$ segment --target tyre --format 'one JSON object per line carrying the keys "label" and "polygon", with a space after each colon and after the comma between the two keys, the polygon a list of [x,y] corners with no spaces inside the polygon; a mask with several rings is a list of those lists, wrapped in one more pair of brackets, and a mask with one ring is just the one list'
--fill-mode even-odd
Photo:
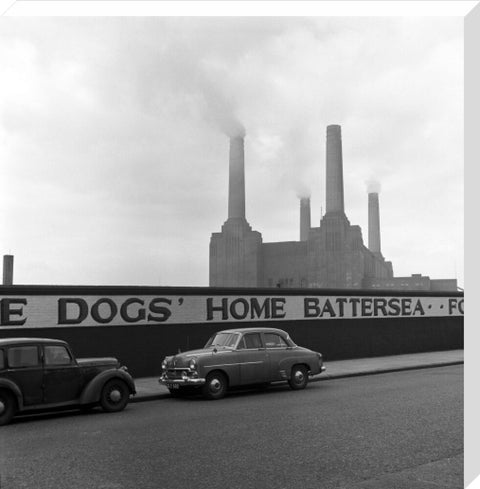
{"label": "tyre", "polygon": [[203,394],[207,399],[214,400],[220,399],[226,395],[228,383],[226,376],[220,372],[212,372],[207,376],[206,381],[204,385],[202,390]]}
{"label": "tyre", "polygon": [[118,412],[123,410],[129,402],[130,391],[126,383],[120,379],[111,379],[105,383],[101,391],[100,404],[103,410],[107,412]]}
{"label": "tyre", "polygon": [[308,373],[306,367],[302,365],[296,365],[292,367],[291,376],[288,382],[290,386],[293,390],[298,390],[303,389],[307,386],[308,382]]}
{"label": "tyre", "polygon": [[4,390],[0,390],[0,425],[4,425],[9,423],[17,411],[17,402],[13,394],[9,391],[2,389]]}

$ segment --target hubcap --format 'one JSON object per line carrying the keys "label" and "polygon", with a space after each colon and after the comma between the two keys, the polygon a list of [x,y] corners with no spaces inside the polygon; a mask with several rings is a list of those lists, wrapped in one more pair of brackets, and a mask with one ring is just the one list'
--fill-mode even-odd
{"label": "hubcap", "polygon": [[4,402],[0,400],[0,415],[4,413],[2,412],[4,412],[6,408],[4,403],[2,403]]}
{"label": "hubcap", "polygon": [[221,382],[216,378],[214,378],[210,383],[210,389],[213,391],[219,391],[221,388]]}
{"label": "hubcap", "polygon": [[295,374],[295,380],[298,384],[299,383],[303,382],[304,378],[304,375],[302,371],[296,371]]}
{"label": "hubcap", "polygon": [[117,389],[115,389],[111,391],[109,396],[112,402],[119,402],[121,398],[121,392]]}

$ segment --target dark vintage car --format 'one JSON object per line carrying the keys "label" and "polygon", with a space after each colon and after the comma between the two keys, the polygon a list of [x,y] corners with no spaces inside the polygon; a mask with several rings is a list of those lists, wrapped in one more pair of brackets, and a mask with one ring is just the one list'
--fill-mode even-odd
{"label": "dark vintage car", "polygon": [[15,414],[41,410],[77,406],[85,410],[99,404],[106,412],[122,411],[128,403],[130,396],[135,394],[135,384],[126,367],[121,366],[116,358],[91,358],[75,359],[68,344],[62,340],[39,338],[11,338],[9,339],[0,339],[0,426],[8,423]]}
{"label": "dark vintage car", "polygon": [[272,382],[286,380],[292,389],[302,389],[306,387],[310,375],[319,374],[325,370],[321,354],[296,345],[285,331],[272,328],[243,328],[226,330],[214,334],[208,341],[203,349],[189,351],[165,358],[162,363],[162,374],[159,382],[168,388],[174,397],[189,393],[201,393],[209,399],[221,399],[229,387],[258,384],[267,385]]}

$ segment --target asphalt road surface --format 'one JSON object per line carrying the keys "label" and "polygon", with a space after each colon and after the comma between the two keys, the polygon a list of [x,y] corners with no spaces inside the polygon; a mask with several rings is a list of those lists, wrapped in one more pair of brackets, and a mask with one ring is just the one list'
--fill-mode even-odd
{"label": "asphalt road surface", "polygon": [[87,415],[74,412],[18,418],[10,425],[0,428],[0,488],[59,489],[118,489],[122,488],[189,489],[239,488],[244,489],[276,488],[323,489],[416,489],[463,488],[463,365],[311,383],[305,391],[292,391],[285,385],[263,391],[235,393],[220,401],[167,398],[150,402],[130,404],[123,413],[105,414],[99,410]]}

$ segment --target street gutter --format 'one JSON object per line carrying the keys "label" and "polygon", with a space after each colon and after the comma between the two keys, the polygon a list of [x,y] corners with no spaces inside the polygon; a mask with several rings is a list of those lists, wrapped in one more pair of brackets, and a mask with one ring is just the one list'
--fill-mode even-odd
{"label": "street gutter", "polygon": [[[399,366],[388,368],[383,368],[359,371],[341,373],[331,374],[328,373],[328,364],[327,369],[324,373],[309,378],[309,382],[313,382],[326,381],[330,380],[381,374],[405,371],[426,369],[459,365],[463,365],[465,361],[458,361],[442,362],[420,365]],[[165,393],[151,394],[144,394],[134,397],[129,401],[134,403],[171,398],[170,393],[166,392]],[[285,383],[282,381],[280,382],[275,382],[274,385],[279,385]]]}

